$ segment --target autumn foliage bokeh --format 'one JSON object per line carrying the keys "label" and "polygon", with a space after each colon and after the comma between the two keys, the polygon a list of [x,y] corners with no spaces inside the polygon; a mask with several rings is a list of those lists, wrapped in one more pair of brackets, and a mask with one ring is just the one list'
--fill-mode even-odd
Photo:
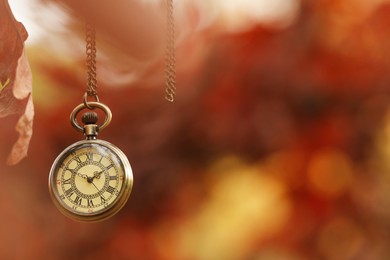
{"label": "autumn foliage bokeh", "polygon": [[[27,49],[34,78],[34,96],[36,111],[33,136],[27,158],[15,167],[1,165],[0,200],[1,209],[0,259],[90,259],[217,260],[330,259],[390,259],[390,233],[388,227],[390,220],[390,134],[389,93],[390,5],[381,0],[369,5],[363,1],[341,0],[299,0],[299,10],[293,21],[285,27],[258,22],[239,30],[228,30],[221,21],[199,28],[204,9],[187,1],[182,2],[178,22],[177,68],[178,86],[177,100],[172,105],[164,100],[164,69],[158,18],[151,21],[147,30],[122,17],[126,12],[118,10],[123,1],[102,19],[96,19],[98,35],[99,98],[113,110],[114,121],[99,137],[117,145],[127,154],[134,172],[134,188],[129,202],[117,216],[105,222],[94,224],[77,223],[67,219],[59,213],[51,202],[47,189],[47,179],[51,164],[63,148],[82,138],[69,124],[69,113],[81,102],[85,87],[84,49],[81,16],[101,12],[107,7],[98,5],[91,9],[89,1],[55,1],[43,0],[44,4],[60,4],[72,18],[65,26],[69,30]],[[1,120],[1,159],[5,158],[17,136],[13,128],[17,118],[9,117]],[[143,21],[150,18],[140,11],[137,17]],[[154,13],[164,7],[155,5]],[[140,3],[137,10],[146,8]],[[73,43],[71,47],[60,41]]]}

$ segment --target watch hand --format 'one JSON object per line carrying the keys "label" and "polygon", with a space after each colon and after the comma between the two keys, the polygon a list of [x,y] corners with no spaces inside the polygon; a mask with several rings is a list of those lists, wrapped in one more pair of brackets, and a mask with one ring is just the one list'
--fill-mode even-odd
{"label": "watch hand", "polygon": [[93,178],[101,179],[100,178],[101,174],[105,171],[103,170],[99,172],[94,172],[94,174]]}
{"label": "watch hand", "polygon": [[93,185],[97,190],[101,198],[103,198],[105,201],[105,197],[101,194],[100,195],[100,191],[98,187],[92,182],[91,182]]}
{"label": "watch hand", "polygon": [[81,174],[77,172],[77,175],[83,178],[88,180],[88,176],[84,174]]}
{"label": "watch hand", "polygon": [[82,178],[87,179],[88,179],[88,176],[84,174],[82,174],[78,172],[73,169],[69,169],[68,167],[68,170],[72,172],[74,174]]}
{"label": "watch hand", "polygon": [[91,182],[95,188],[99,191],[100,191],[96,185],[92,182]]}

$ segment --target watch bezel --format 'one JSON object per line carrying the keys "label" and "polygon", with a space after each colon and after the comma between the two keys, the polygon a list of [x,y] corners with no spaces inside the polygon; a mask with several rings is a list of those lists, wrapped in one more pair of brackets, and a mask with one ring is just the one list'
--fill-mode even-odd
{"label": "watch bezel", "polygon": [[[132,189],[133,179],[132,169],[128,160],[124,153],[116,146],[104,140],[98,140],[85,140],[79,141],[67,147],[59,154],[53,163],[50,171],[48,184],[49,186],[49,193],[55,205],[60,211],[61,213],[70,218],[78,221],[87,222],[96,222],[104,220],[118,213],[125,205],[130,195]],[[120,167],[122,167],[124,175],[122,186],[116,199],[113,201],[106,207],[96,212],[86,213],[74,211],[64,204],[60,198],[56,181],[59,169],[62,163],[72,152],[89,145],[96,145],[105,147],[116,155],[119,159]]]}

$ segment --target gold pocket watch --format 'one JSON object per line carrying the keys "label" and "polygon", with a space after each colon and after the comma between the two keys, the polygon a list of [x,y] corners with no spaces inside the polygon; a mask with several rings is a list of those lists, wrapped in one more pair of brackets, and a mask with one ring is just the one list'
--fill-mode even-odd
{"label": "gold pocket watch", "polygon": [[[133,182],[132,170],[128,160],[122,151],[111,143],[97,139],[98,132],[102,130],[110,123],[112,116],[110,109],[105,105],[99,102],[85,102],[76,107],[71,114],[71,123],[77,130],[84,133],[86,139],[75,143],[66,148],[56,159],[52,165],[49,177],[49,190],[54,203],[63,214],[75,220],[91,222],[100,221],[109,218],[118,212],[126,203],[130,195]],[[84,125],[82,128],[77,120],[77,116],[83,109],[94,109],[96,108],[101,109],[105,114],[105,119],[101,126],[97,125],[98,117],[95,112],[87,112],[83,114],[82,119]]]}
{"label": "gold pocket watch", "polygon": [[[76,107],[72,112],[70,117],[72,125],[77,130],[84,133],[86,139],[75,143],[66,148],[55,160],[51,168],[49,176],[49,192],[56,207],[65,215],[75,220],[93,222],[104,220],[116,214],[126,203],[131,193],[133,182],[133,175],[129,161],[121,150],[109,142],[97,139],[97,135],[111,122],[112,116],[110,109],[99,101],[97,94],[96,55],[96,35],[95,28],[87,22],[86,27],[86,35],[87,73],[88,79],[86,92],[84,96],[84,102]],[[167,0],[167,36],[166,69],[166,99],[173,103],[176,93],[175,40],[173,5],[173,0]],[[98,125],[98,116],[93,109],[99,109],[106,115],[102,124]],[[77,118],[79,113],[86,109],[91,110],[82,115],[82,127],[78,122]],[[88,102],[88,97],[96,99]]]}

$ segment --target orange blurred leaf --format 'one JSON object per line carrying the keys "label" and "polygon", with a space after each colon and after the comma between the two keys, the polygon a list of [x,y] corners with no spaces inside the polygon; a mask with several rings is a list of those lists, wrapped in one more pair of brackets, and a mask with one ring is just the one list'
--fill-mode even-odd
{"label": "orange blurred leaf", "polygon": [[2,0],[0,3],[0,82],[0,119],[14,114],[21,115],[15,129],[19,134],[19,138],[14,145],[6,163],[13,165],[16,164],[26,156],[29,143],[31,138],[34,113],[31,94],[32,88],[32,80],[31,71],[24,50],[24,42],[27,38],[28,34],[23,24],[17,21],[14,17],[10,8],[7,0]]}

